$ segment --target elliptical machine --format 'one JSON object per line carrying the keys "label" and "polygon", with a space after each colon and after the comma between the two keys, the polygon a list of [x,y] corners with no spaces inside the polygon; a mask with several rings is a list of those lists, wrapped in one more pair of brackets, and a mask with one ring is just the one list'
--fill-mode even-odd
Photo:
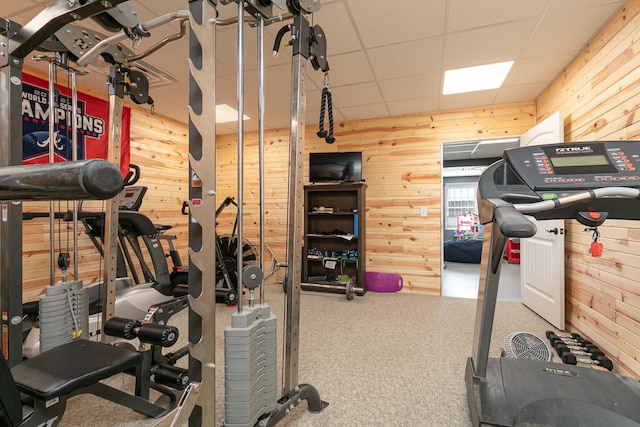
{"label": "elliptical machine", "polygon": [[[149,218],[138,211],[146,188],[134,186],[140,177],[140,168],[136,165],[130,165],[130,171],[124,179],[124,187],[119,196],[119,214],[116,291],[116,313],[120,317],[143,321],[153,309],[152,320],[166,323],[169,317],[166,313],[174,314],[187,307],[186,297],[176,290],[177,286],[172,283],[164,253],[158,241],[156,228]],[[40,308],[39,300],[23,304],[24,319],[23,324],[23,352],[26,357],[32,357],[40,352],[40,331],[38,319]],[[101,289],[104,282],[98,281],[84,286],[88,295],[89,324],[87,333],[91,339],[99,340],[102,308]],[[101,255],[104,255],[103,243],[104,235],[104,212],[92,212],[84,211],[80,202],[77,217],[84,227],[87,235]],[[49,216],[49,213],[30,212],[23,215],[24,219],[30,219]],[[56,214],[56,217],[65,221],[70,221],[74,218],[71,212]],[[165,310],[154,310],[161,305]],[[146,258],[151,260],[151,268],[148,264]],[[146,256],[142,247],[146,248]]]}
{"label": "elliptical machine", "polygon": [[574,219],[589,227],[597,227],[607,219],[640,220],[640,141],[612,141],[608,142],[584,142],[525,147],[506,150],[501,160],[488,167],[480,178],[478,185],[480,220],[485,226],[481,274],[476,313],[473,353],[467,362],[465,375],[470,413],[474,426],[640,426],[640,384],[637,380],[590,368],[514,358],[488,358],[496,302],[502,256],[509,237],[526,238],[536,234],[536,226],[523,215],[530,215],[538,219]]}

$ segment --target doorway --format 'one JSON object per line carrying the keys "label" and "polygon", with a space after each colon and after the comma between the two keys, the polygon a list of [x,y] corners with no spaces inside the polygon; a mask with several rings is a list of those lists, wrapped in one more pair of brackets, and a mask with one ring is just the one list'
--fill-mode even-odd
{"label": "doorway", "polygon": [[[441,296],[477,299],[480,270],[480,257],[482,244],[483,228],[477,221],[477,211],[476,192],[479,176],[486,167],[500,159],[505,149],[520,146],[520,137],[455,141],[442,141],[441,200],[441,239],[442,243],[441,284]],[[520,268],[515,258],[503,259],[498,298],[499,300],[520,301]]]}

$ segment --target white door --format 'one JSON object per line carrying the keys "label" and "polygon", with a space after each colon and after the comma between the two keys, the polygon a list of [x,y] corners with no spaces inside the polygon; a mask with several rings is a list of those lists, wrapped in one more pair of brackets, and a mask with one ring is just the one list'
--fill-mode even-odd
{"label": "white door", "polygon": [[[535,236],[520,241],[520,259],[521,301],[546,320],[560,330],[565,330],[565,284],[564,261],[564,234],[565,228],[563,219],[538,221],[530,217],[537,227],[537,232]],[[561,112],[557,112],[521,136],[521,146],[550,144],[564,141],[563,120]]]}

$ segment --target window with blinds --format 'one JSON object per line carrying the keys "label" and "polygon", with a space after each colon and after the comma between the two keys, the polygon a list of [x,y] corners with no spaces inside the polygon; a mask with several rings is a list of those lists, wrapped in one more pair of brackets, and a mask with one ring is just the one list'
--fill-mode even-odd
{"label": "window with blinds", "polygon": [[446,221],[445,228],[448,230],[455,230],[457,227],[457,217],[470,212],[478,214],[476,198],[477,183],[473,182],[466,182],[464,183],[451,183],[445,184],[445,203],[444,205],[446,210],[445,215]]}

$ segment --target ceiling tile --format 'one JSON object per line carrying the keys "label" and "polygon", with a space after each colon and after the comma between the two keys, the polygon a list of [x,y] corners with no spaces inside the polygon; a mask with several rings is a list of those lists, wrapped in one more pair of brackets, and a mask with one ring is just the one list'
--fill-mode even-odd
{"label": "ceiling tile", "polygon": [[389,2],[378,0],[378,5],[370,0],[350,0],[345,3],[351,12],[355,28],[359,33],[365,48],[369,48],[416,39],[430,37],[443,34],[444,30],[445,0],[416,1],[412,0],[394,0],[392,6]]}
{"label": "ceiling tile", "polygon": [[433,38],[422,39],[375,48],[369,49],[366,52],[372,67],[375,71],[376,78],[381,80],[400,77],[428,72],[440,72],[440,64],[438,59],[442,57],[442,49],[443,37],[431,37]]}
{"label": "ceiling tile", "polygon": [[[616,8],[616,5],[610,4],[605,6],[576,10],[566,13],[544,17],[533,37],[523,52],[523,57],[529,57],[547,55],[581,50],[585,45],[585,40],[589,40],[592,34],[596,34]],[[562,39],[562,43],[557,42]]]}
{"label": "ceiling tile", "polygon": [[421,75],[401,78],[397,79],[381,80],[379,83],[383,96],[386,101],[397,101],[415,98],[421,98],[439,95],[440,79],[439,73],[427,73]]}
{"label": "ceiling tile", "polygon": [[560,70],[574,58],[578,52],[574,51],[538,57],[526,58],[521,58],[516,61],[506,79],[503,86],[508,86],[544,82],[549,83],[558,75]]}
{"label": "ceiling tile", "polygon": [[530,37],[536,25],[537,19],[531,19],[521,22],[496,25],[478,29],[465,31],[447,35],[445,39],[445,49],[443,65],[447,69],[452,69],[517,59],[523,46]]}
{"label": "ceiling tile", "polygon": [[327,36],[327,52],[329,61],[331,61],[331,56],[338,54],[359,50],[362,48],[353,24],[344,3],[340,2],[324,4],[318,12],[314,14],[313,23],[320,26]]}
{"label": "ceiling tile", "polygon": [[362,105],[379,103],[383,102],[383,99],[377,84],[373,82],[364,83],[337,87],[331,90],[332,95],[333,105],[339,107],[349,107]]}
{"label": "ceiling tile", "polygon": [[[371,68],[363,51],[359,51],[350,53],[332,56],[330,64],[330,86],[334,87],[373,81],[374,77]],[[309,78],[319,87],[323,87],[324,75],[320,72],[313,72],[312,66],[307,67]]]}
{"label": "ceiling tile", "polygon": [[551,0],[538,0],[534,1],[520,0],[487,0],[479,1],[457,0],[448,0],[447,23],[447,31],[453,32],[514,21],[524,20],[538,16],[543,13]]}
{"label": "ceiling tile", "polygon": [[[546,14],[553,15],[576,11],[597,7],[609,5],[616,11],[621,6],[626,3],[626,0],[553,0]],[[604,17],[606,21],[610,18]]]}

